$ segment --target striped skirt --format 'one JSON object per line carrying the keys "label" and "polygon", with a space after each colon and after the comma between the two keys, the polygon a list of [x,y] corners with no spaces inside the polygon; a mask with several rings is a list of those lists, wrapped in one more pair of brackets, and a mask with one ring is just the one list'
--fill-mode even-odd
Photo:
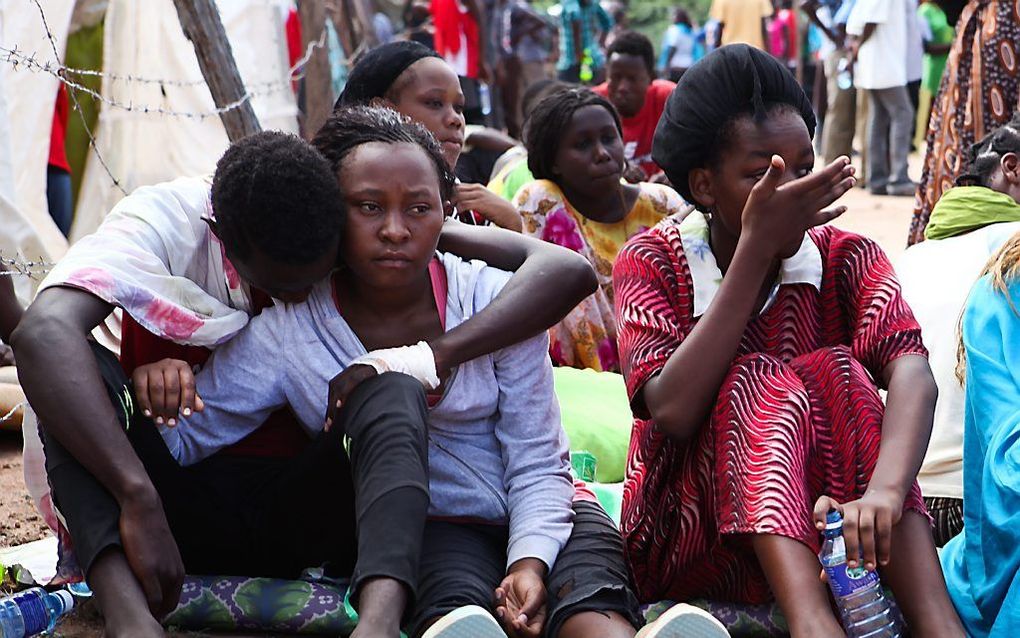
{"label": "striped skirt", "polygon": [[[878,458],[884,407],[870,375],[844,346],[818,350],[785,363],[770,355],[752,354],[738,359],[725,379],[710,422],[692,440],[678,444],[657,433],[638,491],[625,490],[622,524],[628,555],[641,601],[704,598],[752,603],[768,602],[772,596],[747,535],[774,534],[799,540],[817,553],[821,539],[810,515],[818,496],[828,495],[843,503],[863,496]],[[916,482],[903,507],[926,513]]]}

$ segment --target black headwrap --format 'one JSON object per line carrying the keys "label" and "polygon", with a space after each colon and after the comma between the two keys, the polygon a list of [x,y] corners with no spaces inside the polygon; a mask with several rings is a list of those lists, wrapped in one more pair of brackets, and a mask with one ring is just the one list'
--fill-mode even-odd
{"label": "black headwrap", "polygon": [[346,86],[334,106],[334,110],[344,107],[368,104],[372,99],[384,97],[397,78],[409,67],[419,60],[430,57],[441,57],[433,50],[415,41],[398,41],[382,45],[371,50],[358,61],[349,76]]}
{"label": "black headwrap", "polygon": [[753,113],[757,119],[764,117],[767,104],[780,103],[789,104],[799,111],[813,138],[816,121],[810,102],[795,78],[785,66],[767,53],[745,44],[733,44],[715,50],[686,71],[670,97],[655,132],[652,151],[653,158],[683,197],[693,203],[687,175],[694,168],[705,166],[706,156],[713,147],[716,137],[729,120],[740,113]]}

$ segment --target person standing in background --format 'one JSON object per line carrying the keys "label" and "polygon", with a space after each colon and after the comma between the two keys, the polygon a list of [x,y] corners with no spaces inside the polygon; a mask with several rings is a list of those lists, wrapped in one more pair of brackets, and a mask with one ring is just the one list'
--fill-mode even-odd
{"label": "person standing in background", "polygon": [[613,24],[606,36],[603,45],[607,50],[618,35],[630,29],[628,10],[627,3],[617,0],[610,3],[608,11]]}
{"label": "person standing in background", "polygon": [[[923,74],[924,35],[927,31],[927,25],[918,14],[918,0],[908,0],[907,35],[907,47],[908,93],[912,106],[912,122],[916,123],[920,103],[919,98]],[[915,151],[913,136],[911,134],[911,152]]]}
{"label": "person standing in background", "polygon": [[606,37],[613,25],[612,19],[603,7],[595,0],[564,0],[560,17],[560,56],[557,65],[558,76],[561,81],[573,83],[582,83],[600,82],[605,60],[603,49]]}
{"label": "person standing in background", "polygon": [[662,46],[661,66],[662,75],[674,83],[678,81],[685,71],[704,55],[704,45],[699,43],[691,20],[688,13],[685,9],[679,7],[674,11],[673,22],[663,35]]}
{"label": "person standing in background", "polygon": [[504,25],[504,49],[508,52],[507,65],[510,75],[507,82],[504,97],[507,112],[506,121],[508,133],[516,139],[521,139],[523,122],[521,107],[523,95],[532,84],[547,77],[546,64],[550,57],[546,43],[551,41],[551,26],[531,5],[531,0],[511,0],[503,13]]}
{"label": "person standing in background", "polygon": [[49,213],[53,221],[64,236],[68,236],[72,221],[73,213],[72,187],[70,169],[65,149],[65,139],[69,113],[68,100],[65,85],[60,82],[57,92],[51,132],[50,149],[47,170],[47,196]]}
{"label": "person standing in background", "polygon": [[800,56],[799,35],[796,15],[793,9],[793,0],[778,0],[775,4],[777,10],[768,26],[769,38],[769,51],[790,69],[795,71]]}
{"label": "person standing in background", "polygon": [[924,52],[915,139],[915,146],[920,147],[926,135],[933,98],[938,90],[955,33],[954,29],[949,23],[942,5],[942,0],[922,0],[917,13],[925,25]]}
{"label": "person standing in background", "polygon": [[840,156],[852,156],[855,131],[857,92],[852,81],[852,74],[849,68],[846,29],[846,22],[856,0],[805,0],[801,6],[811,22],[820,29],[825,39],[819,53],[824,62],[824,73],[826,80],[826,111],[821,138],[821,150],[826,163],[830,163]]}
{"label": "person standing in background", "polygon": [[773,14],[773,7],[770,0],[713,0],[710,11],[710,17],[719,23],[719,38],[720,46],[737,43],[745,43],[767,51],[766,44],[767,40],[768,20]]}
{"label": "person standing in background", "polygon": [[430,9],[434,24],[434,49],[454,70],[460,79],[466,102],[464,110],[469,123],[483,123],[486,114],[481,95],[481,85],[489,85],[493,76],[487,55],[487,24],[483,0],[431,0]]}
{"label": "person standing in background", "polygon": [[868,184],[873,195],[912,196],[917,186],[909,179],[907,164],[913,119],[913,111],[907,87],[908,79],[910,30],[908,22],[916,24],[913,0],[858,0],[847,22],[847,34],[855,36],[850,45],[850,59],[855,62],[854,82],[857,87],[869,90],[868,143]]}
{"label": "person standing in background", "polygon": [[1020,19],[1014,0],[971,0],[960,16],[954,41],[947,60],[947,68],[932,107],[927,136],[927,146],[914,214],[909,231],[908,244],[924,241],[924,231],[933,207],[946,189],[951,188],[965,165],[967,152],[973,143],[1007,122],[1020,104],[1020,67],[1017,63],[1018,47],[1020,40]]}

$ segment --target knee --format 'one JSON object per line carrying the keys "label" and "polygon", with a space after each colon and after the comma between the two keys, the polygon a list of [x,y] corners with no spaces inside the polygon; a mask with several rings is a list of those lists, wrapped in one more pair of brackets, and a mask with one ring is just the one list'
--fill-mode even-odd
{"label": "knee", "polygon": [[784,363],[776,357],[762,353],[751,353],[737,358],[732,365],[721,388],[721,398],[731,393],[757,384],[761,379],[782,374],[786,367]]}
{"label": "knee", "polygon": [[345,433],[354,440],[377,431],[385,431],[390,440],[400,432],[410,433],[417,439],[424,441],[427,421],[427,410],[424,388],[418,381],[407,375],[396,373],[385,373],[363,382],[353,391],[343,408],[341,414]]}
{"label": "knee", "polygon": [[791,362],[791,366],[799,371],[810,370],[816,373],[833,374],[849,369],[855,361],[848,346],[839,345],[820,348],[816,350],[798,357]]}
{"label": "knee", "polygon": [[[728,439],[737,433],[741,433],[738,439],[750,432],[764,428],[774,433],[776,428],[798,429],[801,419],[810,412],[810,405],[803,382],[792,368],[775,357],[759,353],[738,357],[722,385],[714,414],[713,423],[717,431],[717,440]],[[732,428],[733,423],[741,423],[739,428]]]}

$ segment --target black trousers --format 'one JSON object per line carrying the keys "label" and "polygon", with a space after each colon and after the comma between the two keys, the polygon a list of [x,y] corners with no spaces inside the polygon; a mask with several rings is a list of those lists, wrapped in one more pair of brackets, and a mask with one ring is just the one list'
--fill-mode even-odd
{"label": "black trousers", "polygon": [[[352,575],[352,599],[355,603],[359,583],[370,577],[391,577],[406,584],[414,601],[418,580],[418,562],[429,500],[428,492],[425,395],[419,383],[404,375],[385,374],[362,383],[347,402],[334,429],[315,438],[298,457],[291,459],[241,458],[216,455],[190,467],[179,466],[166,447],[154,424],[135,409],[132,388],[114,355],[100,346],[92,344],[110,399],[132,445],[158,493],[188,574],[219,574],[295,578],[306,568],[326,564],[329,573]],[[97,555],[120,544],[118,503],[108,491],[42,426],[48,473],[55,502],[65,518],[79,563],[87,574]]]}
{"label": "black trousers", "polygon": [[[547,601],[547,618],[542,635],[555,638],[567,619],[580,612],[617,612],[637,628],[643,624],[623,554],[622,538],[615,525],[598,503],[577,500],[574,504],[574,523],[571,535],[546,579]],[[425,529],[418,602],[412,616],[410,636],[420,636],[430,621],[464,605],[477,605],[492,611],[495,590],[505,576],[509,530],[506,526],[429,519]]]}

